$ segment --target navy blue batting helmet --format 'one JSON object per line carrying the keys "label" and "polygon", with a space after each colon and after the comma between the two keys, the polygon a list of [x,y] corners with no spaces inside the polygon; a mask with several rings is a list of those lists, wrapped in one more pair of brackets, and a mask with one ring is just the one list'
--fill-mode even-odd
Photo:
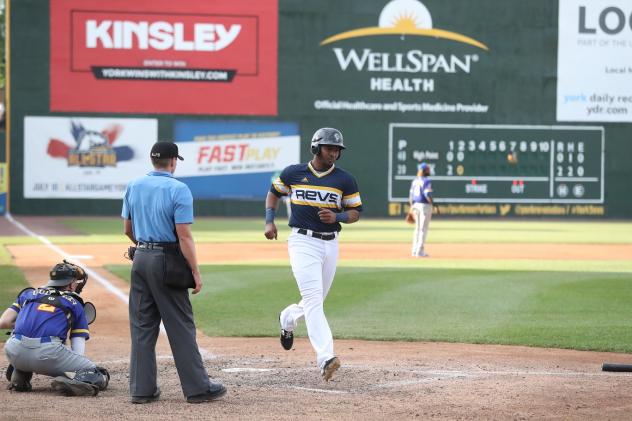
{"label": "navy blue batting helmet", "polygon": [[334,128],[319,128],[314,134],[311,141],[311,150],[312,154],[317,155],[320,151],[320,145],[330,145],[337,146],[341,149],[345,149],[343,137],[342,133],[338,130]]}

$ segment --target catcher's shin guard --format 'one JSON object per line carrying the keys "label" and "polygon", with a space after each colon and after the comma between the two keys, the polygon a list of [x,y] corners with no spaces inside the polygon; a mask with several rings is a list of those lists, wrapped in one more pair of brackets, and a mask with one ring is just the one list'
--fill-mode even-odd
{"label": "catcher's shin guard", "polygon": [[52,381],[51,386],[54,391],[61,391],[61,393],[67,396],[96,396],[99,392],[99,388],[92,384],[80,381],[63,376],[58,376]]}
{"label": "catcher's shin guard", "polygon": [[96,386],[100,390],[105,390],[109,384],[110,376],[108,370],[102,367],[97,367],[90,369],[84,369],[77,371],[73,379],[79,381],[86,383]]}

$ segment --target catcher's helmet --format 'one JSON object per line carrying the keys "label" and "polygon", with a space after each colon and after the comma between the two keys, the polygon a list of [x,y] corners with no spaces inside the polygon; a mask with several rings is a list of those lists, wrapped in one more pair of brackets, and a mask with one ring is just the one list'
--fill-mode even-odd
{"label": "catcher's helmet", "polygon": [[54,266],[50,272],[50,279],[46,286],[49,287],[63,287],[68,285],[75,281],[82,281],[77,289],[77,293],[80,293],[87,279],[87,274],[79,267],[64,260],[63,263],[59,263]]}
{"label": "catcher's helmet", "polygon": [[320,145],[331,145],[338,146],[341,150],[346,148],[344,145],[343,135],[340,131],[334,128],[319,128],[314,134],[311,141],[311,151],[314,156],[320,153]]}

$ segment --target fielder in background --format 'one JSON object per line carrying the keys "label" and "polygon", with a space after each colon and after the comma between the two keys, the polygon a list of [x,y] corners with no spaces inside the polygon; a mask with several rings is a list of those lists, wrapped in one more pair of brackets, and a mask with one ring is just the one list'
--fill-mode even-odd
{"label": "fielder in background", "polygon": [[345,148],[341,132],[333,128],[321,128],[315,132],[311,141],[311,152],[314,156],[310,163],[288,166],[273,183],[266,197],[266,222],[264,236],[270,240],[277,239],[277,230],[274,219],[279,197],[290,195],[292,209],[289,226],[293,229],[287,241],[291,266],[302,298],[298,304],[291,304],[280,313],[281,345],[286,350],[291,350],[293,343],[293,332],[301,318],[305,318],[309,339],[316,353],[317,364],[324,380],[328,382],[340,365],[340,361],[334,354],[333,337],[324,312],[324,301],[333,283],[338,255],[338,237],[342,223],[350,224],[359,220],[362,204],[356,181],[351,174],[334,165]]}
{"label": "fielder in background", "polygon": [[433,210],[433,194],[430,176],[430,168],[428,164],[421,162],[418,166],[418,171],[417,176],[413,181],[410,188],[409,195],[410,214],[415,225],[413,236],[412,249],[412,257],[429,257],[424,248],[430,222]]}
{"label": "fielder in background", "polygon": [[[183,393],[189,403],[202,403],[221,397],[226,393],[226,388],[221,384],[210,381],[202,360],[196,340],[196,331],[192,309],[187,287],[194,288],[193,294],[197,294],[202,288],[202,281],[197,262],[195,246],[190,227],[193,222],[193,198],[189,187],[173,177],[178,160],[183,160],[175,143],[164,141],[153,144],[150,155],[154,170],[128,184],[123,203],[124,233],[138,246],[132,256],[131,283],[129,302],[129,313],[131,340],[130,383],[131,403],[144,404],[158,400],[161,393],[157,383],[156,345],[161,319],[164,324],[175,362]],[[192,285],[176,285],[184,276],[192,277]],[[185,264],[187,272],[173,272],[180,263]]]}
{"label": "fielder in background", "polygon": [[[31,391],[32,387],[30,383],[33,373],[42,374],[55,377],[52,383],[53,390],[58,390],[69,396],[96,396],[100,390],[105,390],[109,381],[109,374],[106,369],[97,366],[85,356],[85,342],[89,337],[88,322],[80,294],[88,278],[84,270],[80,267],[65,261],[56,265],[50,272],[50,279],[46,285],[39,288],[28,288],[20,292],[15,303],[4,312],[0,318],[0,329],[13,329],[12,335],[5,345],[5,353],[11,365],[7,374],[10,379],[9,389],[21,392]],[[64,346],[68,336],[70,337],[71,349]]]}

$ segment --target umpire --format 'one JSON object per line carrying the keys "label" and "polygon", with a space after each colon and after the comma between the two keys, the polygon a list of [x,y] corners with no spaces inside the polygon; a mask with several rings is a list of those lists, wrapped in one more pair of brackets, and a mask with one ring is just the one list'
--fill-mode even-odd
{"label": "umpire", "polygon": [[123,203],[124,233],[138,246],[132,264],[129,312],[131,339],[130,383],[131,403],[140,404],[159,400],[160,390],[157,385],[157,372],[155,348],[161,319],[165,327],[184,395],[189,403],[199,403],[213,400],[225,394],[227,390],[223,385],[210,381],[198,349],[192,308],[186,288],[174,288],[165,284],[173,283],[167,274],[165,262],[167,253],[179,248],[191,268],[195,285],[193,294],[197,294],[202,288],[202,282],[197,262],[195,246],[190,229],[193,219],[193,199],[189,187],[172,177],[179,160],[183,160],[175,143],[164,141],[153,144],[150,155],[154,170],[128,184]]}

